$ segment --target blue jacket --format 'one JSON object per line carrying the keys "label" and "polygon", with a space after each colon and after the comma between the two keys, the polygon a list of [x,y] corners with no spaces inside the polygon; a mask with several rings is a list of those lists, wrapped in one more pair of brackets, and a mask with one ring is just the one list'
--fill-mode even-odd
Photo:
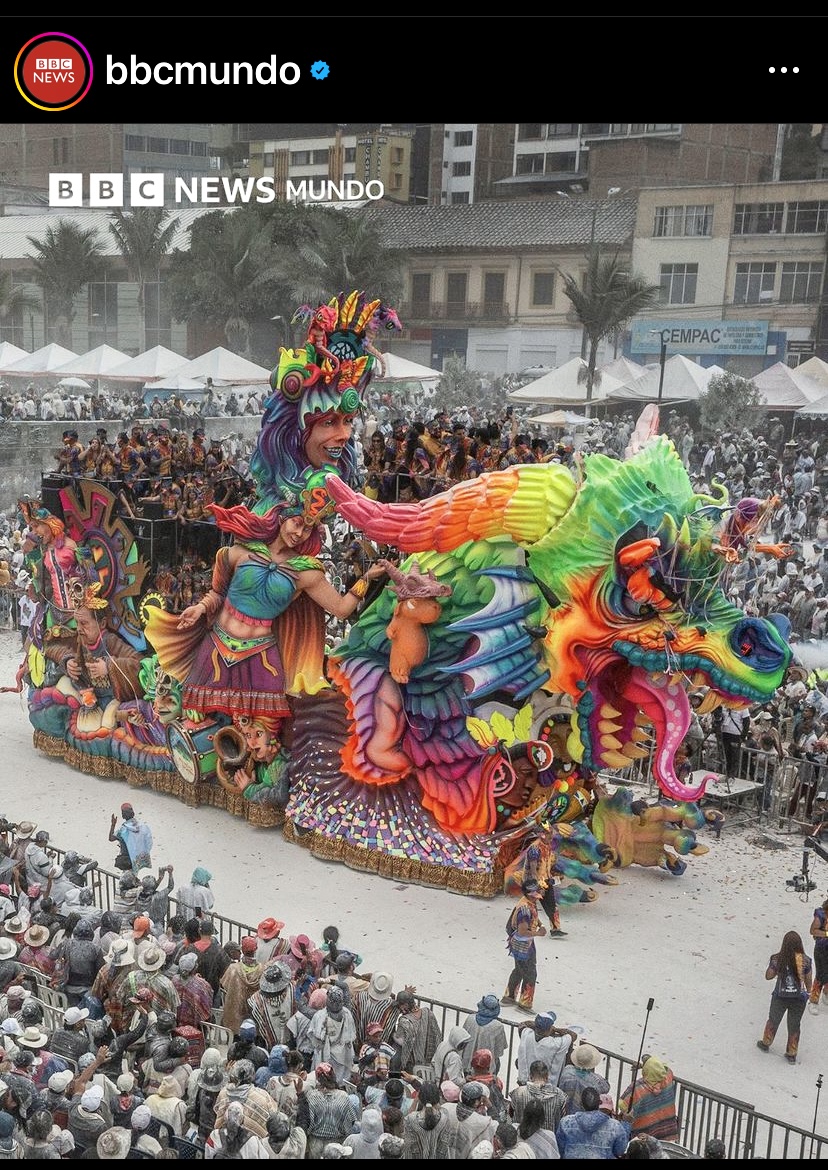
{"label": "blue jacket", "polygon": [[617,1159],[626,1151],[630,1135],[630,1126],[598,1110],[580,1112],[565,1116],[560,1121],[556,1134],[561,1159]]}

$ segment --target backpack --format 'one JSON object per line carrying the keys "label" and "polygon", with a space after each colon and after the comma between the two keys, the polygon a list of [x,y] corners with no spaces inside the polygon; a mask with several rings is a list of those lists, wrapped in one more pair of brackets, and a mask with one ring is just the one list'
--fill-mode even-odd
{"label": "backpack", "polygon": [[795,971],[788,970],[784,975],[780,974],[777,977],[775,992],[777,998],[784,1001],[797,1001],[800,997],[802,987],[798,976]]}

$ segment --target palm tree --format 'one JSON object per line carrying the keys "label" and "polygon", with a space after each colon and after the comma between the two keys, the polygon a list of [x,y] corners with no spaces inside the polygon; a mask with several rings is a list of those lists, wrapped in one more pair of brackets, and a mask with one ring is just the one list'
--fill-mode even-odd
{"label": "palm tree", "polygon": [[[0,331],[5,331],[14,326],[16,318],[25,311],[31,311],[41,308],[41,299],[34,291],[23,285],[14,286],[11,272],[0,270]],[[14,340],[10,337],[6,340]]]}
{"label": "palm tree", "polygon": [[162,258],[168,253],[179,222],[178,218],[169,219],[170,212],[163,208],[147,207],[134,209],[129,212],[116,210],[111,213],[109,229],[117,242],[121,255],[132,278],[137,283],[137,296],[140,335],[139,339],[140,353],[146,348],[146,317],[145,292],[147,281],[158,278]]}
{"label": "palm tree", "polygon": [[318,216],[314,238],[298,242],[294,252],[286,256],[282,266],[283,275],[290,287],[294,302],[316,304],[329,300],[332,295],[357,289],[392,305],[401,295],[402,283],[398,254],[383,244],[379,233],[366,214],[316,207],[311,222]]}
{"label": "palm tree", "polygon": [[179,250],[174,253],[170,270],[170,292],[174,311],[179,319],[223,326],[229,349],[246,357],[250,355],[250,323],[261,316],[261,302],[270,299],[270,291],[279,277],[269,223],[261,217],[241,208],[231,213],[218,212],[195,222],[191,231],[191,245],[187,253]]}
{"label": "palm tree", "polygon": [[33,261],[37,282],[43,290],[47,316],[56,340],[67,347],[71,347],[72,325],[75,314],[74,303],[78,292],[98,275],[101,265],[102,246],[95,228],[82,229],[68,220],[60,219],[55,226],[49,226],[43,239],[27,236],[28,241],[35,250]]}
{"label": "palm tree", "polygon": [[650,284],[642,277],[632,273],[617,254],[603,255],[598,246],[593,246],[588,253],[588,264],[583,286],[576,276],[561,271],[565,293],[571,302],[575,313],[583,328],[588,341],[587,367],[579,371],[578,379],[586,384],[586,397],[585,412],[589,416],[594,387],[600,386],[600,372],[596,371],[598,347],[602,339],[620,330],[639,312],[657,304],[661,287]]}

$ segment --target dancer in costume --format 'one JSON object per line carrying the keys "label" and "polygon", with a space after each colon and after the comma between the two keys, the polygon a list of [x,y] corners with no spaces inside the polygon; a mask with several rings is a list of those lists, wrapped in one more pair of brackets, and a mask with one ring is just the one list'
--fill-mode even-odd
{"label": "dancer in costume", "polygon": [[[327,510],[309,490],[300,501],[277,505],[260,517],[241,507],[226,510],[212,506],[218,526],[238,538],[234,546],[218,550],[210,592],[178,616],[153,609],[148,618],[147,631],[164,669],[184,683],[183,707],[204,715],[220,713],[236,718],[272,720],[291,716],[286,694],[290,685],[274,623],[302,593],[324,610],[342,620],[351,616],[368,588],[359,581],[343,596],[327,580],[322,563],[315,555],[320,549],[319,524]],[[371,580],[385,574],[384,566],[376,564],[365,576]]]}

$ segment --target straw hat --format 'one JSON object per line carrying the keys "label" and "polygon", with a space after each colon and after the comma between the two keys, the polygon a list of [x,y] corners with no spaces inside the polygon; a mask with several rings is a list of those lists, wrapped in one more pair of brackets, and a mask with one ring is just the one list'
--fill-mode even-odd
{"label": "straw hat", "polygon": [[21,1035],[17,1037],[17,1044],[22,1047],[26,1048],[35,1049],[44,1047],[49,1042],[49,1036],[45,1032],[41,1032],[40,1028],[36,1026],[26,1027]]}
{"label": "straw hat", "polygon": [[592,1045],[584,1043],[579,1043],[575,1049],[571,1057],[571,1062],[576,1067],[583,1070],[594,1070],[601,1061],[602,1057],[600,1052]]}
{"label": "straw hat", "polygon": [[33,947],[39,947],[44,945],[49,939],[49,931],[47,927],[35,924],[29,927],[24,936],[24,941],[29,945]]}
{"label": "straw hat", "polygon": [[166,964],[167,957],[164,951],[156,945],[150,944],[143,949],[138,955],[137,962],[140,969],[147,972],[151,972],[159,970]]}
{"label": "straw hat", "polygon": [[0,937],[0,961],[12,959],[17,955],[18,948],[16,943],[12,939]]}

